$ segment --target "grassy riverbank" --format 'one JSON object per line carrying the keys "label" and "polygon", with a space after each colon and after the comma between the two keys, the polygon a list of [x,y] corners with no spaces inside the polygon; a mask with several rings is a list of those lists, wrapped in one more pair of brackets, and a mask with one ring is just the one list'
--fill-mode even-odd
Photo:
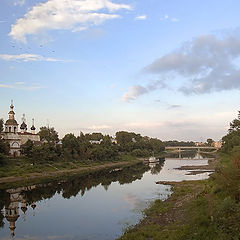
{"label": "grassy riverbank", "polygon": [[151,207],[145,210],[146,217],[136,226],[125,233],[120,239],[123,240],[162,240],[160,239],[181,240],[185,239],[203,240],[240,239],[240,223],[239,225],[240,214],[240,155],[231,156],[223,154],[219,156],[219,162],[215,172],[210,179],[202,181],[195,181],[176,183],[171,183],[173,187],[173,194],[168,200],[164,202],[157,200],[153,203]]}
{"label": "grassy riverbank", "polygon": [[100,170],[106,168],[118,167],[131,165],[143,161],[140,159],[127,155],[123,155],[115,161],[108,162],[78,161],[55,162],[37,163],[33,164],[27,159],[7,159],[3,166],[0,167],[0,187],[6,183],[27,182],[31,182],[34,180],[50,180],[54,178],[76,174],[86,173],[92,171]]}

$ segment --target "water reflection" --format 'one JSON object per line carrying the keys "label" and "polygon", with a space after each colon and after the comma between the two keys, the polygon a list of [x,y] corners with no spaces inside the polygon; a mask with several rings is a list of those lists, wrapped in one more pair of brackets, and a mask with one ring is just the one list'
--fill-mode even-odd
{"label": "water reflection", "polygon": [[[144,164],[140,163],[130,167],[97,171],[83,176],[76,175],[64,180],[13,189],[0,190],[0,230],[0,239],[9,239],[9,236],[17,235],[16,239],[78,239],[83,240],[87,239],[100,240],[114,239],[120,236],[125,226],[135,224],[142,218],[142,211],[149,203],[149,201],[159,198],[163,200],[167,199],[171,193],[170,186],[154,184],[165,176],[184,179],[185,172],[170,174],[174,168],[188,163],[192,165],[192,161],[180,160],[175,160],[180,162],[174,165],[172,160],[160,159],[159,163]],[[194,160],[195,164],[199,160]]]}
{"label": "water reflection", "polygon": [[[112,183],[116,182],[120,185],[129,184],[137,180],[140,180],[145,172],[149,171],[150,167],[141,163],[134,166],[117,169],[114,169],[95,172],[84,176],[75,176],[71,177],[66,180],[62,181],[56,181],[48,183],[36,185],[32,186],[22,187],[16,189],[0,190],[0,208],[2,209],[0,213],[0,227],[4,228],[4,216],[9,224],[9,228],[11,232],[11,236],[14,237],[15,235],[16,223],[20,216],[20,210],[22,214],[23,221],[26,221],[26,213],[29,208],[36,209],[36,203],[43,200],[50,199],[56,194],[60,194],[65,199],[69,199],[72,197],[79,195],[83,197],[86,192],[99,185],[103,186],[106,191]],[[159,166],[152,168],[152,170],[156,168],[156,172],[160,172],[162,164],[162,162]],[[130,202],[130,196],[126,197],[126,201]]]}

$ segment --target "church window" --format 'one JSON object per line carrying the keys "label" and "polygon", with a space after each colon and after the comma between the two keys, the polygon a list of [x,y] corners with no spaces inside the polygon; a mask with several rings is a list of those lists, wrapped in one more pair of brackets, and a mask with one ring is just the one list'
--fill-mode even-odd
{"label": "church window", "polygon": [[11,132],[11,127],[9,127],[9,132]]}
{"label": "church window", "polygon": [[15,126],[14,128],[14,132],[16,135],[16,132],[17,128]]}

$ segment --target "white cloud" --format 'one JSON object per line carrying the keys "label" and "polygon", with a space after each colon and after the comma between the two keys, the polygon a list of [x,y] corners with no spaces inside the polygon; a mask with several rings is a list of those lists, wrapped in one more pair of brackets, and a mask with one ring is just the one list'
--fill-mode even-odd
{"label": "white cloud", "polygon": [[132,128],[137,129],[152,128],[162,127],[165,124],[162,122],[130,122],[132,123],[128,123],[124,126],[131,129]]}
{"label": "white cloud", "polygon": [[19,6],[17,5],[22,6],[25,4],[26,0],[15,0],[14,3],[15,6]]}
{"label": "white cloud", "polygon": [[162,20],[174,22],[179,22],[179,19],[174,17],[171,17],[167,14],[165,14]]}
{"label": "white cloud", "polygon": [[179,19],[177,18],[171,18],[171,21],[174,22],[179,22]]}
{"label": "white cloud", "polygon": [[145,15],[142,15],[138,16],[134,19],[137,20],[146,20],[147,18],[147,16]]}
{"label": "white cloud", "polygon": [[0,84],[0,88],[15,88],[13,86],[5,84]]}
{"label": "white cloud", "polygon": [[170,17],[166,14],[165,13],[164,19],[168,19]]}
{"label": "white cloud", "polygon": [[54,30],[67,29],[73,31],[80,31],[85,30],[91,26],[98,25],[108,20],[118,18],[121,16],[112,13],[123,9],[127,10],[131,9],[130,5],[122,4],[118,4],[114,3],[109,0],[49,0],[44,3],[39,3],[26,13],[23,18],[18,19],[16,23],[12,25],[11,31],[9,34],[13,39],[21,41],[26,43],[26,36],[43,32],[47,30]]}
{"label": "white cloud", "polygon": [[13,84],[1,84],[0,82],[0,88],[18,89],[19,90],[26,90],[30,91],[35,90],[42,88],[42,87],[36,84],[34,85],[25,85],[25,83],[23,82],[16,82]]}
{"label": "white cloud", "polygon": [[108,129],[113,128],[111,126],[107,125],[94,125],[90,127],[87,128],[90,130],[97,130]]}
{"label": "white cloud", "polygon": [[240,90],[240,68],[239,64],[240,50],[240,32],[238,30],[221,38],[214,35],[202,35],[187,43],[178,49],[157,59],[145,68],[146,72],[160,76],[169,75],[180,76],[186,80],[178,90],[179,90],[185,94],[193,94],[191,93],[199,94],[219,91],[236,89]]}
{"label": "white cloud", "polygon": [[24,85],[26,83],[22,82],[15,82],[15,84],[20,85]]}
{"label": "white cloud", "polygon": [[148,89],[139,85],[134,85],[136,86],[132,86],[128,89],[130,90],[122,96],[122,101],[126,101],[126,102],[134,100],[139,96],[144,94],[148,92]]}
{"label": "white cloud", "polygon": [[132,101],[136,99],[140,96],[145,94],[157,90],[155,89],[164,88],[166,87],[164,81],[157,81],[153,82],[144,87],[145,86],[137,85],[136,85],[129,87],[128,93],[127,91],[122,97],[122,101],[127,102],[128,102]]}
{"label": "white cloud", "polygon": [[7,61],[22,61],[26,62],[33,61],[39,61],[56,62],[64,62],[65,60],[56,59],[54,58],[44,57],[40,55],[32,54],[24,54],[14,55],[4,54],[0,54],[0,59]]}

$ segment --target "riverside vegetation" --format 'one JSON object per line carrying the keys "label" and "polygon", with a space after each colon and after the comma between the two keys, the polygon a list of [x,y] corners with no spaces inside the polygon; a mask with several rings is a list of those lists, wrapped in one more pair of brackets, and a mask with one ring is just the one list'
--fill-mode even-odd
{"label": "riverside vegetation", "polygon": [[[25,176],[36,173],[47,173],[65,171],[63,170],[70,171],[76,169],[81,169],[89,167],[103,166],[104,165],[109,166],[109,163],[124,163],[133,161],[140,157],[149,157],[153,152],[157,155],[161,154],[165,149],[165,145],[161,140],[147,137],[143,137],[139,134],[121,131],[116,133],[116,139],[118,144],[114,143],[109,135],[104,135],[101,133],[84,134],[82,133],[77,137],[72,134],[66,134],[60,142],[58,135],[54,128],[41,127],[39,133],[41,141],[40,145],[35,145],[30,139],[23,145],[21,149],[23,157],[15,159],[8,157],[9,147],[3,139],[0,139],[0,178],[14,176],[14,177]],[[0,119],[0,135],[3,130],[3,120]]]}
{"label": "riverside vegetation", "polygon": [[175,183],[172,184],[173,190],[173,194],[168,200],[164,202],[157,200],[149,208],[145,210],[145,218],[136,226],[127,230],[120,240],[159,240],[163,239],[178,240],[227,240],[240,240],[240,226],[239,222],[240,216],[240,113],[237,118],[230,123],[230,128],[227,135],[223,139],[223,146],[217,156],[218,162],[215,173],[207,180],[201,181],[195,181]]}

